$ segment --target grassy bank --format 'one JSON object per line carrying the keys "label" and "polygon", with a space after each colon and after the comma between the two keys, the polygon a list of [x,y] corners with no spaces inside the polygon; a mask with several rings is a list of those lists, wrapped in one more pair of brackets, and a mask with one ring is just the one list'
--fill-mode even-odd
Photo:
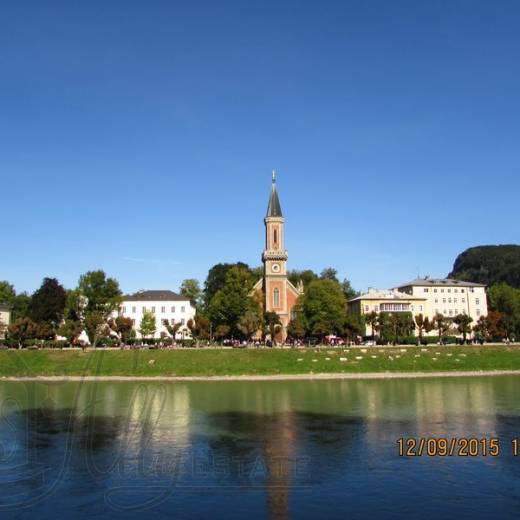
{"label": "grassy bank", "polygon": [[483,370],[520,370],[520,346],[452,347],[414,347],[286,350],[244,350],[213,349],[187,350],[95,351],[82,352],[61,350],[21,351],[0,351],[0,376],[61,376],[65,375],[114,376],[212,376],[239,375],[270,375],[324,373],[406,372],[466,371]]}

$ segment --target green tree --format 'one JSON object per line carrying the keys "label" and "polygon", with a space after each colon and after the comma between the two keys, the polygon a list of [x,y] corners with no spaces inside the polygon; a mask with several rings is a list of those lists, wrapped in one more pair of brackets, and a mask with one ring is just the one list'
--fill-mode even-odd
{"label": "green tree", "polygon": [[196,308],[200,310],[202,303],[202,291],[198,280],[192,278],[183,280],[180,289],[180,294],[188,299],[193,302]]}
{"label": "green tree", "polygon": [[23,292],[16,295],[16,296],[12,305],[12,311],[11,316],[12,320],[17,320],[15,319],[21,318],[28,317],[28,309],[31,298],[27,293]]}
{"label": "green tree", "polygon": [[287,329],[288,336],[294,339],[301,339],[305,338],[307,327],[301,308],[299,301],[293,309],[294,313],[293,317],[289,323]]}
{"label": "green tree", "polygon": [[506,337],[511,340],[520,335],[520,290],[512,287],[504,283],[500,283],[488,289],[491,310],[500,312],[503,316],[503,326],[506,332]]}
{"label": "green tree", "polygon": [[17,341],[20,348],[22,347],[24,340],[36,338],[39,334],[38,329],[38,325],[29,318],[20,318],[16,320],[8,326],[8,333],[9,337]]}
{"label": "green tree", "polygon": [[208,318],[202,314],[196,314],[193,319],[188,320],[187,325],[191,333],[192,337],[196,340],[197,344],[201,340],[206,340],[210,339],[210,324]]}
{"label": "green tree", "polygon": [[364,332],[365,325],[362,316],[353,313],[347,312],[345,315],[344,330],[344,334],[347,339],[351,341],[355,341],[358,336],[362,336]]}
{"label": "green tree", "polygon": [[70,344],[73,345],[77,344],[78,339],[82,332],[83,327],[80,321],[70,320],[72,319],[66,319],[60,326],[57,332],[59,336],[65,337]]}
{"label": "green tree", "polygon": [[91,311],[86,314],[84,321],[84,327],[89,337],[90,343],[93,347],[96,347],[100,339],[106,337],[109,333],[109,329],[105,318],[101,312]]}
{"label": "green tree", "polygon": [[346,300],[348,301],[358,296],[359,296],[360,293],[353,288],[350,281],[349,280],[345,278],[341,284],[341,287]]}
{"label": "green tree", "polygon": [[307,269],[302,271],[298,270],[290,270],[288,273],[288,278],[291,283],[296,287],[301,280],[305,289],[312,281],[319,279],[317,274],[311,270]]}
{"label": "green tree", "polygon": [[206,308],[209,309],[211,302],[218,291],[224,288],[227,275],[230,270],[236,268],[242,270],[248,274],[248,279],[251,272],[249,267],[246,263],[238,262],[233,264],[229,263],[221,263],[214,265],[209,271],[204,286],[204,300]]}
{"label": "green tree", "polygon": [[429,333],[433,328],[433,324],[428,317],[424,317],[422,313],[415,316],[415,324],[417,328],[419,335],[419,343],[422,343],[424,333]]}
{"label": "green tree", "polygon": [[328,334],[340,334],[343,330],[346,307],[346,300],[339,283],[329,279],[320,279],[314,281],[309,284],[304,294],[300,296],[299,301],[305,322],[307,323],[310,333],[317,336],[322,340]]}
{"label": "green tree", "polygon": [[476,340],[482,343],[488,339],[489,331],[488,325],[488,321],[486,316],[481,316],[473,328],[474,335]]}
{"label": "green tree", "polygon": [[229,335],[230,331],[230,327],[229,326],[224,324],[219,324],[215,329],[214,335],[217,340],[221,340],[225,338]]}
{"label": "green tree", "polygon": [[276,337],[279,332],[280,332],[281,328],[281,323],[279,315],[275,312],[269,311],[264,313],[264,321],[266,329],[270,336],[270,339],[273,345],[273,346],[277,344]]}
{"label": "green tree", "polygon": [[163,324],[170,335],[171,337],[172,343],[174,342],[177,334],[182,325],[181,321],[171,324],[167,321],[169,320],[164,320]]}
{"label": "green tree", "polygon": [[259,312],[259,310],[252,307],[249,309],[239,318],[237,326],[241,333],[244,335],[248,342],[251,341],[252,336],[261,328],[261,323],[262,321]]}
{"label": "green tree", "polygon": [[473,318],[472,318],[466,314],[457,314],[453,319],[453,323],[457,324],[457,329],[459,333],[463,335],[463,342],[466,343],[467,341],[467,336],[471,331],[471,323],[473,322]]}
{"label": "green tree", "polygon": [[103,270],[90,271],[80,277],[78,288],[81,294],[85,299],[85,313],[95,312],[101,314],[105,319],[114,311],[118,308],[122,300],[122,294],[117,281],[113,278],[108,278]]}
{"label": "green tree", "polygon": [[0,281],[0,303],[5,303],[11,306],[14,304],[15,296],[16,298],[16,293],[13,285],[6,281]]}
{"label": "green tree", "polygon": [[449,330],[451,324],[451,320],[443,315],[444,314],[437,313],[433,318],[434,327],[438,332],[439,343],[442,343],[444,338]]}
{"label": "green tree", "polygon": [[28,315],[34,322],[43,322],[48,323],[51,327],[56,328],[63,318],[64,310],[66,302],[66,291],[56,278],[44,278],[41,286],[32,296],[28,308]]}
{"label": "green tree", "polygon": [[372,341],[375,341],[375,334],[378,329],[379,321],[379,316],[377,312],[373,311],[363,315],[364,320],[365,324],[370,326],[371,327],[372,335]]}
{"label": "green tree", "polygon": [[134,335],[133,324],[132,319],[127,317],[121,316],[117,316],[111,325],[112,330],[116,332],[123,343],[127,343]]}
{"label": "green tree", "polygon": [[156,331],[156,318],[154,313],[148,312],[144,312],[143,316],[140,323],[140,327],[139,331],[142,337],[146,339],[154,335]]}
{"label": "green tree", "polygon": [[209,310],[209,316],[212,323],[216,325],[227,325],[231,334],[235,336],[242,334],[237,324],[244,313],[254,305],[253,299],[250,295],[252,288],[248,270],[238,267],[232,267],[227,273],[225,282],[222,288],[217,291],[210,303]]}
{"label": "green tree", "polygon": [[339,284],[339,281],[337,277],[337,270],[331,267],[326,267],[328,268],[323,269],[321,273],[320,274],[320,279],[323,280],[329,280],[335,282]]}

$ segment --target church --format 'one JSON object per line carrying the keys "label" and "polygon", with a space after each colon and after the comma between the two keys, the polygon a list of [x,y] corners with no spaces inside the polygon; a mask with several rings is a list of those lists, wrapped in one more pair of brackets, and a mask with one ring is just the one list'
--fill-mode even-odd
{"label": "church", "polygon": [[263,268],[263,276],[254,287],[254,292],[259,293],[265,312],[276,312],[280,318],[282,329],[276,338],[277,342],[284,342],[287,336],[287,327],[293,316],[293,310],[298,298],[303,292],[303,284],[299,283],[297,288],[287,278],[287,265],[288,254],[284,246],[284,226],[285,220],[283,216],[277,190],[275,172],[273,172],[271,189],[266,216],[264,220],[265,226],[265,248],[262,256]]}

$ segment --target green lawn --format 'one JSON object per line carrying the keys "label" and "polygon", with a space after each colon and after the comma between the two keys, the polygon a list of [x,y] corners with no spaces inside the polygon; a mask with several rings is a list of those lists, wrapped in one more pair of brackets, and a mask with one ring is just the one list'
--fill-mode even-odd
{"label": "green lawn", "polygon": [[86,351],[48,350],[32,351],[18,350],[0,351],[0,376],[90,375],[109,376],[206,376],[328,373],[442,371],[455,370],[520,370],[520,346],[448,347],[408,347],[386,348],[347,348],[343,349],[311,348],[303,350],[255,349],[144,350],[140,351]]}

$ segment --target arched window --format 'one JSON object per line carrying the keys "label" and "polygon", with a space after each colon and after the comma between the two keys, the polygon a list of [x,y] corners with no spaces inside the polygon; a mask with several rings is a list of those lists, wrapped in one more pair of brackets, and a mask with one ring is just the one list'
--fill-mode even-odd
{"label": "arched window", "polygon": [[277,229],[274,229],[274,245],[277,246],[278,238],[278,236]]}
{"label": "arched window", "polygon": [[278,308],[280,305],[280,293],[278,288],[275,288],[273,292],[273,306],[274,308]]}

